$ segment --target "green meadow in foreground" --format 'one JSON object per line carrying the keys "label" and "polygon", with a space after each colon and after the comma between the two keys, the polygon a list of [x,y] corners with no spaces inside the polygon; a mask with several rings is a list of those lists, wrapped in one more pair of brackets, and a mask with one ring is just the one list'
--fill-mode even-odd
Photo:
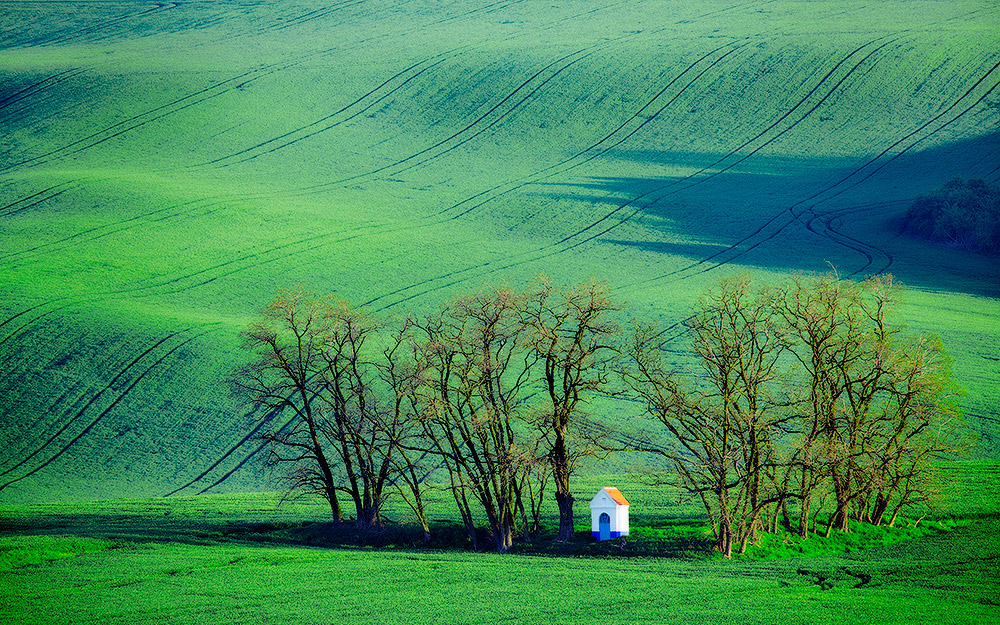
{"label": "green meadow in foreground", "polygon": [[[863,4],[838,1],[524,0],[278,0],[263,3],[126,0],[46,2],[4,0],[0,10],[0,426],[0,621],[463,622],[499,621],[578,622],[605,615],[623,621],[817,622],[835,614],[850,622],[989,622],[997,620],[997,516],[1000,512],[1000,264],[994,258],[900,234],[911,203],[955,178],[1000,181],[1000,12],[991,0],[892,0]],[[281,289],[301,284],[396,318],[423,314],[485,283],[524,286],[543,273],[564,286],[597,277],[637,316],[672,324],[687,318],[699,296],[725,276],[749,271],[761,283],[778,284],[793,273],[822,274],[832,267],[850,280],[887,272],[908,286],[900,314],[909,331],[936,333],[951,356],[974,448],[946,469],[948,498],[921,523],[929,533],[878,547],[882,535],[821,549],[782,543],[749,558],[726,563],[686,549],[642,556],[558,557],[548,548],[505,556],[398,547],[383,550],[310,545],[291,530],[326,520],[318,508],[275,508],[272,496],[245,494],[275,488],[253,428],[261,416],[232,398],[224,381],[241,361],[237,335]],[[698,534],[699,510],[664,494],[640,494],[641,461],[613,456],[583,468],[574,488],[581,502],[605,482],[632,485],[639,541]],[[636,407],[612,403],[592,407],[596,418],[628,424]],[[689,337],[680,329],[665,336],[667,353],[683,366]],[[288,524],[253,539],[222,530],[248,524]]]}
{"label": "green meadow in foreground", "polygon": [[[501,620],[569,623],[611,619],[634,623],[711,622],[817,622],[835,615],[843,623],[992,622],[1000,613],[997,598],[1000,519],[996,516],[996,492],[983,488],[981,478],[999,469],[993,462],[949,473],[974,489],[953,502],[958,515],[929,517],[916,526],[883,529],[866,541],[853,534],[854,550],[839,541],[824,553],[822,537],[811,537],[812,553],[766,551],[766,558],[721,559],[706,549],[704,522],[684,523],[693,508],[672,502],[664,490],[625,480],[637,511],[629,541],[577,547],[573,554],[559,553],[549,541],[508,554],[471,553],[455,545],[419,546],[419,527],[410,523],[409,542],[370,547],[335,543],[323,522],[323,506],[314,500],[279,505],[276,495],[252,494],[3,507],[0,511],[0,607],[0,618],[14,622],[241,622],[477,623]],[[554,534],[556,517],[553,505],[548,518]],[[588,487],[612,476],[584,480]],[[432,524],[440,530],[448,523],[447,517]]]}

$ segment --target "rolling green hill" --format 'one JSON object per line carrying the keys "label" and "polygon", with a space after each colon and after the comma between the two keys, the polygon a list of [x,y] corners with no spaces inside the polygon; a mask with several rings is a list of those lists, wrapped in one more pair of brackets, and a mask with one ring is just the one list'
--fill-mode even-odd
{"label": "rolling green hill", "polygon": [[903,313],[911,329],[939,332],[954,359],[968,420],[980,436],[977,457],[1000,458],[1000,267],[992,259],[899,236],[897,221],[912,200],[954,177],[1000,180],[1000,11],[988,1],[847,3],[794,1],[432,0],[4,1],[0,13],[0,502],[11,503],[228,491],[266,486],[249,414],[230,399],[222,380],[239,359],[236,334],[279,289],[299,282],[397,316],[424,311],[456,292],[503,280],[519,285],[544,272],[562,284],[597,275],[638,314],[677,322],[703,290],[724,275],[749,269],[766,281],[835,266],[846,277],[891,272],[911,287]]}

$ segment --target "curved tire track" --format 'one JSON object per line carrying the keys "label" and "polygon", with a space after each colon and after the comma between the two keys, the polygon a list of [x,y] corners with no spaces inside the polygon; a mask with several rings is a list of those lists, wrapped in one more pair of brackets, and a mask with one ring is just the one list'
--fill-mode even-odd
{"label": "curved tire track", "polygon": [[90,26],[72,29],[67,32],[53,34],[46,38],[38,39],[22,45],[19,47],[40,46],[53,46],[71,42],[116,25],[151,14],[179,7],[183,3],[177,2],[158,2],[153,7],[142,10],[126,13],[106,19]]}
{"label": "curved tire track", "polygon": [[[112,403],[95,418],[80,432],[60,449],[37,466],[19,477],[9,480],[0,486],[0,491],[35,474],[49,465],[61,456],[86,435],[134,389],[150,372],[183,346],[213,331],[208,330],[185,340],[179,343],[158,358],[146,368],[116,397]],[[150,352],[146,351],[143,356]]]}
{"label": "curved tire track", "polygon": [[[709,69],[736,50],[731,51],[714,61],[693,80],[686,85],[669,101],[620,138],[614,136],[641,117],[645,110],[649,108],[681,78],[699,64],[713,54],[733,44],[727,43],[712,50],[690,64],[672,79],[652,98],[620,125],[600,139],[560,162],[518,180],[502,184],[472,196],[437,213],[445,214],[468,203],[505,187],[510,187],[451,217],[457,219],[490,202],[539,181],[571,170],[605,154],[630,138],[655,119],[689,86]],[[614,142],[589,157],[588,153],[599,148],[614,137]],[[585,160],[578,163],[573,162],[586,156]],[[570,166],[559,169],[566,165]]]}
{"label": "curved tire track", "polygon": [[[363,102],[368,97],[376,94],[381,89],[393,81],[432,59],[452,53],[454,50],[418,62],[397,73],[376,87],[342,108],[315,121],[234,153],[205,162],[200,165],[207,165],[218,164],[254,151],[325,123]],[[252,155],[238,161],[240,164],[277,151],[294,144],[322,133],[357,117],[401,89],[407,84],[429,70],[448,59],[444,58],[423,68],[409,76],[402,82],[356,112],[343,119],[336,120],[320,128],[290,139],[283,143]]]}
{"label": "curved tire track", "polygon": [[1,207],[0,208],[0,217],[9,217],[15,215],[28,209],[42,204],[70,190],[79,186],[73,182],[64,182],[49,187]]}
{"label": "curved tire track", "polygon": [[[578,241],[572,240],[612,218],[616,214],[647,196],[692,178],[709,168],[704,168],[698,172],[640,195],[619,206],[591,224],[549,245],[532,252],[526,252],[521,255],[536,254],[536,256],[515,261],[516,255],[497,262],[513,261],[491,269],[489,273],[513,268],[527,263],[542,260],[568,251],[604,235],[633,217],[647,206],[641,206],[632,211],[628,216],[600,232]],[[885,38],[881,37],[867,42],[845,56],[805,95],[786,113],[750,140],[731,150],[716,163],[737,154],[739,150],[765,135],[798,108],[802,107],[817,90],[835,74],[836,70],[865,48]],[[786,128],[748,155],[727,167],[731,168],[793,128],[814,111],[862,64],[876,52],[896,40],[891,40],[880,45],[858,62],[827,91],[820,101]],[[373,303],[386,297],[460,274],[484,268],[495,263],[489,262],[477,266],[433,277],[374,299],[368,303]],[[662,107],[661,111],[671,104],[680,94],[719,62],[738,48],[730,51],[699,72],[683,89]],[[452,286],[463,280],[457,280],[428,289],[389,304],[382,308],[394,306],[437,289]],[[687,68],[685,73],[706,58],[702,57]],[[661,200],[665,195],[649,203]]]}
{"label": "curved tire track", "polygon": [[7,475],[29,461],[40,453],[67,430],[92,405],[106,392],[110,391],[127,372],[138,364],[142,359],[168,340],[181,333],[173,332],[164,337],[139,354],[123,368],[102,388],[88,400],[86,404],[55,433],[33,451],[27,455],[18,462],[0,473],[0,476]]}
{"label": "curved tire track", "polygon": [[[465,143],[482,132],[477,126],[520,92],[526,89],[538,78],[561,63],[564,63],[527,94],[504,111],[486,127],[491,127],[518,108],[532,96],[543,86],[564,70],[608,43],[604,43],[586,48],[582,48],[556,59],[537,71],[474,120],[459,130],[425,148],[384,166],[355,175],[329,182],[303,188],[303,191],[327,188],[371,177],[377,174],[393,170],[458,139],[456,144],[420,162],[422,164],[434,159]],[[474,129],[478,130],[471,137],[462,137]],[[582,55],[578,59],[566,61],[572,57]]]}

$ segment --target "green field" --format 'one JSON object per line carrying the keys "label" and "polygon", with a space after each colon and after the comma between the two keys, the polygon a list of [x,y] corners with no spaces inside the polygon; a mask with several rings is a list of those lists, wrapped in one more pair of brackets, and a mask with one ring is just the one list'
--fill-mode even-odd
{"label": "green field", "polygon": [[[983,483],[1000,469],[995,461],[955,468],[950,475],[980,487],[958,492],[952,506],[965,521],[956,526],[941,516],[924,520],[921,526],[881,532],[881,540],[843,553],[814,552],[772,559],[747,558],[728,561],[696,545],[705,523],[686,526],[696,507],[674,503],[659,489],[644,488],[632,479],[623,484],[636,508],[632,532],[624,549],[610,543],[579,545],[572,556],[555,554],[549,544],[518,545],[513,554],[500,555],[401,543],[380,546],[337,546],[321,539],[325,506],[316,500],[280,505],[275,494],[247,494],[0,506],[0,621],[25,622],[325,623],[329,622],[386,623],[578,622],[609,619],[632,623],[757,622],[815,623],[836,616],[842,623],[986,623],[1000,616],[996,590],[1000,582],[998,529],[997,506],[997,492]],[[458,518],[444,501],[436,501],[437,529]],[[656,537],[659,529],[675,536],[686,532],[692,540],[682,548]],[[580,485],[589,488],[612,476],[585,477]],[[553,533],[557,519],[553,505],[547,519]],[[401,519],[399,507],[389,510],[389,518]],[[584,519],[577,530],[590,530]],[[824,541],[813,537],[813,549]]]}
{"label": "green field", "polygon": [[[47,514],[38,505],[253,492],[274,488],[251,428],[260,416],[235,403],[222,380],[240,360],[237,334],[279,289],[301,283],[397,318],[430,310],[452,295],[491,283],[526,284],[543,272],[562,285],[597,276],[629,305],[629,314],[674,323],[688,316],[697,296],[724,276],[748,270],[763,282],[835,268],[849,278],[889,271],[909,287],[901,315],[911,330],[937,332],[954,361],[966,419],[978,442],[953,482],[960,493],[1000,491],[1000,474],[978,469],[1000,458],[1000,262],[899,235],[898,220],[913,200],[957,176],[1000,182],[1000,9],[990,0],[925,1],[539,0],[271,0],[4,0],[0,5],[0,502],[0,540],[25,540],[13,519]],[[160,594],[175,621],[203,622],[212,601],[192,598],[177,571],[206,595],[236,593],[249,612],[219,611],[217,620],[333,622],[377,589],[388,587],[384,608],[364,601],[363,618],[473,622],[497,618],[575,622],[595,613],[662,622],[677,602],[718,621],[742,597],[747,622],[771,622],[773,609],[804,623],[865,598],[866,611],[899,619],[983,621],[998,586],[985,558],[963,568],[968,549],[996,559],[998,502],[961,496],[949,514],[987,522],[828,563],[832,571],[859,558],[870,571],[903,571],[878,588],[822,592],[795,564],[572,560],[449,554],[379,554],[179,539],[176,534],[3,573],[3,596],[20,586],[33,589],[4,616],[23,622],[49,601],[48,586],[84,620],[111,620]],[[82,503],[66,539],[25,548],[32,553],[98,549],[105,538],[86,527],[116,513]],[[483,580],[475,589],[444,591],[416,616],[404,610],[443,573]],[[584,579],[562,604],[546,600],[543,581],[557,577],[566,585],[573,569]],[[286,580],[300,576],[324,578],[317,605],[314,591]],[[629,470],[628,461],[614,458],[587,471]],[[621,602],[605,613],[595,585]],[[633,408],[615,405],[604,418],[625,420]],[[636,608],[652,594],[663,600],[647,613]],[[126,581],[116,570],[149,561]],[[233,576],[246,575],[246,587],[221,588]],[[670,348],[684,349],[685,334],[670,334]],[[50,621],[69,621],[75,613],[52,611]],[[332,566],[355,572],[327,577]]]}

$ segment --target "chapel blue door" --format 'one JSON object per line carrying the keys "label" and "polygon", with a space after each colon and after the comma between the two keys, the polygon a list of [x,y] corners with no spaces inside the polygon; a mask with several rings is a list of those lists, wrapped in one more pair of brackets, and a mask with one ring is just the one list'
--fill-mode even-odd
{"label": "chapel blue door", "polygon": [[599,540],[603,541],[611,539],[610,520],[610,516],[606,513],[602,513],[599,518]]}

